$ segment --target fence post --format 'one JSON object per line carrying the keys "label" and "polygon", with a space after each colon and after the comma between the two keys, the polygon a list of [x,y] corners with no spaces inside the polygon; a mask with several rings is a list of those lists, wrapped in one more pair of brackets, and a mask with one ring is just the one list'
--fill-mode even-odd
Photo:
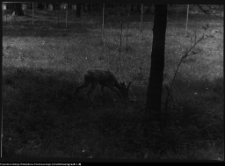
{"label": "fence post", "polygon": [[34,25],[34,3],[32,3],[32,25]]}
{"label": "fence post", "polygon": [[104,19],[105,8],[105,4],[103,4],[103,17],[102,30],[104,29],[104,23],[105,17]]}
{"label": "fence post", "polygon": [[188,19],[189,9],[189,5],[187,5],[187,13],[186,22],[185,35],[186,37],[188,23]]}
{"label": "fence post", "polygon": [[67,19],[68,11],[68,3],[66,3],[66,29],[67,27],[67,21],[68,17]]}
{"label": "fence post", "polygon": [[143,4],[141,4],[141,28],[142,38],[143,36]]}

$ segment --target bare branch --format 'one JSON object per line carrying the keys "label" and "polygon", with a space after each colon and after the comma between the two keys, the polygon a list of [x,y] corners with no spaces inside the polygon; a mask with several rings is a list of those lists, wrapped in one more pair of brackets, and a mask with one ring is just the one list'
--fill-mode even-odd
{"label": "bare branch", "polygon": [[197,5],[202,12],[206,14],[216,16],[218,18],[222,19],[225,17],[220,16],[212,11],[216,10],[209,5],[204,5],[206,6],[210,9],[206,10],[208,9],[203,9],[203,7],[201,5],[197,4]]}
{"label": "bare branch", "polygon": [[202,37],[197,40],[186,52],[181,58],[181,59],[178,65],[177,66],[176,71],[175,69],[175,73],[174,75],[169,89],[167,86],[168,94],[166,98],[165,110],[166,108],[168,103],[169,97],[171,94],[171,93],[175,79],[177,75],[179,69],[184,59],[188,57],[189,55],[190,57],[189,53],[198,43],[204,39],[205,35],[203,33]]}

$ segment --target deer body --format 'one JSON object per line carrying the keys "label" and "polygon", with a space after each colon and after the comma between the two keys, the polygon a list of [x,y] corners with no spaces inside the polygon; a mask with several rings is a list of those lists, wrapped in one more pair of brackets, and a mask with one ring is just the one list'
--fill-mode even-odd
{"label": "deer body", "polygon": [[118,83],[117,79],[115,77],[110,71],[100,70],[89,70],[84,76],[84,83],[78,87],[76,89],[74,95],[76,95],[81,90],[85,88],[91,84],[91,87],[87,94],[87,96],[90,102],[90,94],[96,89],[97,85],[100,85],[101,87],[101,95],[103,94],[104,88],[105,87],[107,87],[118,94],[118,95],[123,97],[126,98],[128,97],[128,92],[131,81],[126,87],[125,83]]}

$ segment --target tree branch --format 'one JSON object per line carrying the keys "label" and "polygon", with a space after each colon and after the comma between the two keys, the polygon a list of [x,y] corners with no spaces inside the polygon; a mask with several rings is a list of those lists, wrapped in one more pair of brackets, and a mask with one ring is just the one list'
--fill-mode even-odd
{"label": "tree branch", "polygon": [[206,14],[215,16],[221,19],[225,18],[221,16],[220,16],[217,14],[216,14],[213,12],[212,11],[216,10],[209,5],[204,5],[206,6],[210,9],[206,10],[208,9],[203,9],[203,7],[201,5],[197,4],[197,5],[202,12]]}

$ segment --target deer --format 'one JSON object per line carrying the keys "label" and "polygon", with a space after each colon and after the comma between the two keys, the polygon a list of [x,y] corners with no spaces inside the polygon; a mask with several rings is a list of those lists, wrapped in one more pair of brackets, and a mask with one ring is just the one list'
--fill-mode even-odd
{"label": "deer", "polygon": [[76,88],[74,95],[75,96],[83,89],[87,87],[91,84],[91,87],[87,94],[88,100],[91,101],[90,96],[94,91],[96,89],[97,85],[100,85],[101,87],[101,96],[103,96],[104,88],[107,87],[118,94],[118,96],[124,98],[122,99],[126,100],[128,99],[128,95],[130,84],[131,86],[132,81],[130,81],[127,85],[123,82],[118,82],[116,78],[110,71],[97,69],[95,70],[89,70],[85,73],[84,78],[84,83]]}

